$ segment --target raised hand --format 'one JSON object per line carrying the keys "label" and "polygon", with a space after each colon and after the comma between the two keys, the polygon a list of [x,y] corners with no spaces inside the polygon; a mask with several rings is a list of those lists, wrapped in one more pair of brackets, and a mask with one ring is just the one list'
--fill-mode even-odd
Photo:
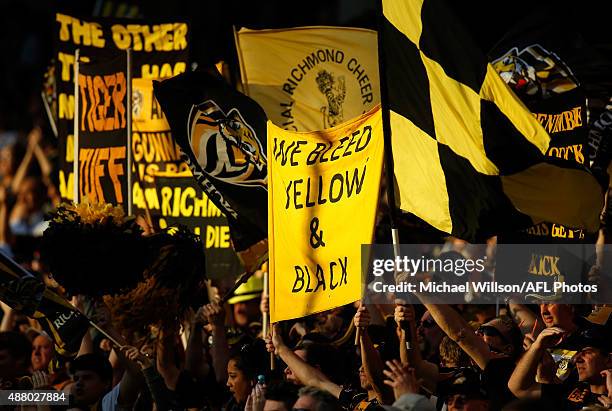
{"label": "raised hand", "polygon": [[361,305],[357,310],[357,311],[354,317],[354,323],[356,327],[366,328],[369,326],[371,319],[369,312],[366,306],[365,305]]}
{"label": "raised hand", "polygon": [[46,372],[42,371],[34,371],[31,377],[33,389],[35,390],[40,389],[49,389],[51,386],[51,380],[49,376]]}
{"label": "raised hand", "polygon": [[544,349],[553,347],[559,344],[563,340],[566,335],[566,331],[558,327],[551,327],[543,330],[538,336],[533,344],[538,348]]}
{"label": "raised hand", "polygon": [[202,308],[202,313],[207,320],[211,325],[219,326],[223,326],[225,318],[225,313],[223,307],[214,301],[213,303],[205,304]]}
{"label": "raised hand", "polygon": [[399,399],[403,394],[410,393],[418,394],[420,385],[416,378],[414,369],[408,367],[408,364],[404,364],[394,358],[392,361],[388,361],[386,362],[388,369],[383,370],[384,375],[389,379],[384,379],[384,383],[392,387],[394,392],[395,400]]}
{"label": "raised hand", "polygon": [[152,360],[147,356],[143,354],[136,347],[125,345],[121,348],[121,352],[125,355],[125,357],[129,360],[138,364],[142,370],[153,366]]}

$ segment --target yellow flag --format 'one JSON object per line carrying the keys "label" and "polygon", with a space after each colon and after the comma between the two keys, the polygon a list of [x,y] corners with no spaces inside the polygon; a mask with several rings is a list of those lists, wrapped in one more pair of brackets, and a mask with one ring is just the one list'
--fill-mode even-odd
{"label": "yellow flag", "polygon": [[333,127],[367,112],[380,102],[376,32],[364,29],[341,27],[304,27],[299,28],[276,30],[257,30],[241,29],[236,35],[236,40],[242,79],[246,93],[263,107],[269,119],[275,124],[287,130],[300,131],[320,130]]}
{"label": "yellow flag", "polygon": [[378,106],[361,116],[334,128],[315,132],[299,132],[287,131],[268,122],[268,183],[270,279],[270,310],[272,322],[300,317],[354,302],[361,298],[361,245],[372,243],[384,148],[380,107]]}

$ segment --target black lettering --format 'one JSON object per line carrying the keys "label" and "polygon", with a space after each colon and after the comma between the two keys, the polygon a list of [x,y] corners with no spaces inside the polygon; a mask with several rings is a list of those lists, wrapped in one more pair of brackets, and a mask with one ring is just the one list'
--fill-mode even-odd
{"label": "black lettering", "polygon": [[313,289],[310,288],[310,273],[307,266],[305,266],[304,268],[306,271],[307,276],[308,274],[308,279],[305,292],[307,293],[312,292],[313,292]]}
{"label": "black lettering", "polygon": [[351,136],[350,140],[343,154],[343,157],[352,154],[349,150],[351,146],[352,145],[356,143],[354,138],[360,134],[360,131],[358,130],[354,132],[353,132]]}
{"label": "black lettering", "polygon": [[[343,174],[336,173],[332,178],[330,183],[329,196],[330,202],[333,203],[338,202],[341,198],[343,193],[344,179],[342,175]],[[337,196],[334,196],[334,184],[335,180],[340,182],[339,186],[340,188]]]}
{"label": "black lettering", "polygon": [[326,289],[326,287],[325,280],[323,270],[319,264],[317,264],[316,272],[317,284],[314,290],[315,293],[322,285],[323,291],[327,290]]}
{"label": "black lettering", "polygon": [[[359,152],[363,150],[369,143],[371,139],[371,137],[372,131],[371,126],[368,125],[364,127],[362,135],[357,143],[357,145],[355,149],[355,152]],[[360,144],[363,139],[363,137],[367,132],[367,138],[364,144],[361,147]]]}
{"label": "black lettering", "polygon": [[311,187],[310,185],[311,181],[310,177],[308,177],[307,182],[306,202],[306,207],[312,207],[316,204],[315,203],[314,201],[310,201],[310,195]]}
{"label": "black lettering", "polygon": [[[296,279],[292,288],[292,293],[296,293],[300,291],[301,291],[304,286],[304,273],[301,267],[297,266],[295,266]],[[298,284],[299,282],[300,284],[299,288],[296,288]]]}
{"label": "black lettering", "polygon": [[347,170],[346,172],[347,197],[351,196],[354,188],[356,187],[356,195],[359,194],[363,186],[367,165],[364,165],[363,170],[361,175],[361,179],[358,179],[358,168],[354,169],[352,180],[349,180],[349,174]]}
{"label": "black lettering", "polygon": [[289,183],[286,189],[286,198],[287,196],[286,203],[286,207],[284,208],[288,209],[289,208],[290,198],[289,192],[291,188],[292,182],[293,181],[289,181]]}
{"label": "black lettering", "polygon": [[302,204],[298,204],[298,196],[301,195],[301,191],[298,191],[297,186],[298,183],[302,183],[303,181],[303,179],[299,179],[294,181],[293,180],[294,194],[294,201],[295,209],[299,209],[303,208],[303,205]]}
{"label": "black lettering", "polygon": [[362,104],[370,103],[373,102],[373,94],[371,93],[369,93],[364,95],[363,94],[362,99],[363,99]]}
{"label": "black lettering", "polygon": [[[326,146],[326,144],[322,143],[315,143],[317,144],[314,150],[308,155],[306,164],[309,165],[315,164],[321,152]],[[313,157],[314,154],[314,159]]]}
{"label": "black lettering", "polygon": [[341,284],[343,279],[344,280],[344,284],[347,284],[347,265],[348,267],[347,257],[343,257],[344,261],[344,265],[342,262],[342,259],[339,259],[339,261],[341,268],[341,272],[342,270],[340,282]]}
{"label": "black lettering", "polygon": [[287,83],[284,83],[283,86],[283,91],[290,95],[293,95],[293,92],[295,89],[296,88]]}
{"label": "black lettering", "polygon": [[330,159],[332,161],[336,160],[340,158],[340,156],[338,156],[334,157],[336,152],[337,151],[341,148],[343,147],[344,140],[345,141],[349,139],[349,137],[342,137],[339,141],[340,143],[332,152]]}
{"label": "black lettering", "polygon": [[294,156],[296,153],[300,153],[303,152],[299,149],[300,145],[304,145],[308,143],[305,141],[298,141],[292,151],[290,160],[290,164],[291,166],[295,166],[299,165],[298,163],[294,161]]}
{"label": "black lettering", "polygon": [[333,278],[334,270],[334,266],[338,265],[337,264],[337,263],[332,261],[331,263],[330,261],[330,290],[334,290],[338,285],[338,283],[334,283]]}
{"label": "black lettering", "polygon": [[275,160],[278,160],[279,156],[281,157],[281,164],[283,167],[286,163],[289,157],[289,152],[295,143],[296,142],[293,142],[287,146],[286,151],[284,148],[285,142],[286,141],[282,140],[279,145],[279,149],[276,153],[275,156]]}
{"label": "black lettering", "polygon": [[331,149],[332,145],[332,143],[331,142],[321,154],[319,162],[322,163],[329,161],[329,159],[324,158],[325,153]]}
{"label": "black lettering", "polygon": [[327,199],[322,198],[323,182],[323,178],[320,174],[319,179],[318,194],[318,198],[317,203],[320,205],[325,204],[327,201]]}

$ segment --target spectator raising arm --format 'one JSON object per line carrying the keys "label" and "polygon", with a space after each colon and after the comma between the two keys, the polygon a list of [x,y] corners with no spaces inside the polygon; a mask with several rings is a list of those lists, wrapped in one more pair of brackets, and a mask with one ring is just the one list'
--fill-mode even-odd
{"label": "spectator raising arm", "polygon": [[170,394],[161,376],[157,371],[152,360],[147,356],[141,353],[136,347],[124,346],[123,351],[127,359],[138,364],[141,370],[152,398],[156,405],[158,411],[167,411],[171,409],[172,405],[170,401]]}
{"label": "spectator raising arm", "polygon": [[494,358],[488,345],[480,338],[475,333],[464,318],[455,310],[449,305],[435,303],[425,296],[421,294],[416,294],[441,329],[467,353],[483,371],[490,359]]}
{"label": "spectator raising arm", "polygon": [[435,407],[424,396],[419,394],[419,390],[420,386],[415,375],[415,370],[404,363],[403,364],[396,360],[386,362],[389,370],[384,370],[387,379],[383,382],[393,388],[394,394],[396,400],[393,404],[393,406],[406,411],[434,411]]}
{"label": "spectator raising arm", "polygon": [[177,330],[160,329],[160,334],[157,342],[156,353],[157,368],[160,374],[163,378],[167,387],[171,390],[175,390],[180,374],[180,370],[175,361],[175,358],[177,334]]}
{"label": "spectator raising arm", "polygon": [[271,337],[266,337],[266,347],[269,352],[273,352],[278,355],[282,359],[301,382],[307,386],[313,386],[331,393],[334,397],[339,398],[342,388],[338,385],[334,383],[324,374],[318,369],[308,364],[297,355],[288,347],[285,344],[280,334],[280,330],[278,324],[274,324],[272,328],[273,332]]}
{"label": "spectator raising arm", "polygon": [[203,351],[204,351],[203,340],[203,327],[206,322],[206,320],[203,314],[203,308],[199,308],[191,320],[190,332],[185,354],[185,369],[195,376],[204,377],[208,374],[210,368],[204,358]]}
{"label": "spectator raising arm", "polygon": [[367,329],[370,323],[370,316],[369,311],[363,303],[358,309],[354,319],[354,323],[357,328],[361,328],[363,331],[361,335],[360,344],[361,359],[365,374],[375,393],[378,401],[382,404],[391,403],[391,393],[385,388],[384,384],[383,363],[369,336]]}
{"label": "spectator raising arm", "polygon": [[508,387],[513,394],[520,399],[531,398],[537,399],[541,397],[541,384],[536,382],[536,377],[538,366],[544,354],[546,349],[555,345],[562,339],[565,332],[557,327],[551,327],[543,330],[518,363],[508,382]]}
{"label": "spectator raising arm", "polygon": [[[400,332],[400,358],[402,362],[414,368],[417,377],[422,380],[423,387],[430,392],[434,392],[438,381],[440,377],[439,369],[437,365],[428,361],[423,359],[421,355],[416,337],[417,333],[414,309],[412,305],[408,305],[400,304],[403,300],[397,300],[394,314],[394,318],[399,329],[406,325],[410,328],[410,333],[404,332]],[[412,349],[408,350],[406,344],[406,338],[409,333]]]}
{"label": "spectator raising arm", "polygon": [[224,323],[225,313],[222,306],[214,302],[203,306],[202,310],[204,315],[211,327],[212,332],[213,342],[211,349],[212,363],[215,374],[216,381],[221,384],[225,384],[228,378],[227,371],[227,366],[230,355]]}

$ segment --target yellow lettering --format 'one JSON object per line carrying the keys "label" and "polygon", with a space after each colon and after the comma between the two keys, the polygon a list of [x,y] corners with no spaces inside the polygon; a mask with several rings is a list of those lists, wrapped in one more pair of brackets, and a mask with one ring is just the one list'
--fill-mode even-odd
{"label": "yellow lettering", "polygon": [[176,76],[186,71],[186,63],[184,62],[177,62],[174,67],[173,74],[173,76]]}
{"label": "yellow lettering", "polygon": [[188,28],[186,23],[174,23],[174,50],[182,50],[186,49],[187,45],[187,37],[186,39]]}
{"label": "yellow lettering", "polygon": [[142,209],[146,208],[143,192],[143,191],[138,182],[134,182],[132,186],[132,201],[134,206],[138,208]]}
{"label": "yellow lettering", "polygon": [[154,187],[150,188],[146,188],[145,191],[145,196],[148,206],[150,210],[157,210],[160,208],[159,204],[159,200],[158,196],[157,191]]}
{"label": "yellow lettering", "polygon": [[127,27],[127,31],[131,34],[132,40],[132,47],[134,51],[142,51],[143,49],[143,44],[140,35],[140,25],[132,24],[128,24]]}
{"label": "yellow lettering", "polygon": [[74,118],[74,95],[68,95],[65,93],[60,93],[58,100],[58,117],[61,119],[66,119],[70,120]]}
{"label": "yellow lettering", "polygon": [[56,21],[60,23],[59,36],[60,41],[64,42],[69,41],[70,37],[69,28],[72,18],[69,16],[57,13],[56,16]]}
{"label": "yellow lettering", "polygon": [[74,161],[74,137],[71,133],[67,136],[66,143],[66,151],[65,160],[68,164]]}
{"label": "yellow lettering", "polygon": [[61,65],[61,80],[67,82],[71,81],[74,72],[73,68],[75,60],[75,56],[70,54],[59,52],[58,55],[58,60]]}
{"label": "yellow lettering", "polygon": [[134,157],[133,161],[135,162],[139,162],[141,161],[143,157],[143,153],[142,148],[140,141],[140,134],[137,132],[133,132],[132,135],[132,152]]}
{"label": "yellow lettering", "polygon": [[582,164],[584,164],[584,160],[585,162],[583,151],[582,153],[583,146],[582,144],[578,144],[573,146],[575,159],[577,163]]}
{"label": "yellow lettering", "polygon": [[153,45],[155,45],[156,50],[159,46],[157,42],[158,42],[158,37],[151,34],[149,26],[142,26],[142,34],[144,42],[144,50],[148,52],[152,51],[153,49]]}
{"label": "yellow lettering", "polygon": [[206,227],[206,248],[217,248],[218,246],[218,228],[220,227],[214,226],[210,226],[210,225]]}
{"label": "yellow lettering", "polygon": [[161,37],[161,45],[163,51],[169,51],[173,50],[173,36],[172,34],[173,24],[169,23],[160,25]]}
{"label": "yellow lettering", "polygon": [[77,19],[72,19],[72,30],[73,42],[78,45],[82,44],[86,46],[91,46],[91,37],[89,28],[88,24]]}
{"label": "yellow lettering", "polygon": [[[119,176],[124,175],[124,170],[123,163],[120,161],[126,159],[126,146],[120,147],[110,147],[110,157],[108,163],[109,175],[113,184],[116,199],[117,203],[123,203],[122,191]],[[116,162],[117,159],[120,162]]]}
{"label": "yellow lettering", "polygon": [[170,203],[170,201],[172,197],[172,188],[168,187],[162,187],[160,191],[162,199],[161,204],[161,212],[163,216],[168,216],[172,215],[172,209]]}
{"label": "yellow lettering", "polygon": [[69,200],[73,200],[74,196],[73,195],[74,180],[72,171],[68,173],[68,177],[66,180],[66,176],[63,170],[59,170],[59,186],[60,196]]}
{"label": "yellow lettering", "polygon": [[203,193],[202,192],[202,197],[198,199],[194,197],[193,203],[194,211],[193,209],[193,214],[194,216],[203,217],[207,217],[206,213],[207,209],[206,204],[208,201],[208,197]]}
{"label": "yellow lettering", "polygon": [[124,50],[128,49],[130,47],[131,41],[130,35],[126,28],[122,25],[116,24],[111,27],[112,38],[115,44],[119,49]]}
{"label": "yellow lettering", "polygon": [[181,195],[181,203],[180,201],[181,209],[181,216],[187,217],[191,217],[194,208],[193,205],[186,203],[189,198],[192,202],[196,194],[195,188],[190,187],[186,187],[183,191]]}
{"label": "yellow lettering", "polygon": [[220,242],[220,248],[229,248],[230,246],[230,236],[229,227],[227,226],[221,226],[220,229],[221,233],[219,234],[221,235]]}
{"label": "yellow lettering", "polygon": [[91,36],[92,40],[92,44],[94,47],[103,48],[105,45],[105,40],[103,37],[103,32],[99,24],[97,23],[90,23]]}
{"label": "yellow lettering", "polygon": [[181,198],[180,191],[180,187],[175,187],[174,190],[173,198],[172,215],[174,217],[179,217],[180,215],[180,202]]}
{"label": "yellow lettering", "polygon": [[173,74],[171,65],[167,63],[164,63],[162,66],[159,74],[161,78],[172,77],[172,73]]}
{"label": "yellow lettering", "polygon": [[154,64],[151,65],[147,64],[143,64],[141,68],[141,78],[150,79],[160,78],[159,77],[159,66]]}

